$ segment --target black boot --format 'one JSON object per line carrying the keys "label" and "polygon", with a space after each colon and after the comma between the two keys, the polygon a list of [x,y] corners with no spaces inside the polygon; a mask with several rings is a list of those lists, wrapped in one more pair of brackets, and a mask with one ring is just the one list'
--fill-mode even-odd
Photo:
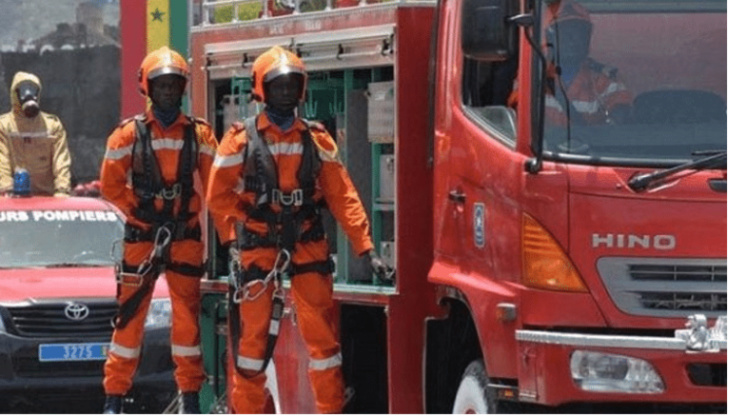
{"label": "black boot", "polygon": [[103,410],[103,414],[121,414],[122,410],[123,396],[107,396],[105,402]]}
{"label": "black boot", "polygon": [[197,392],[190,393],[183,393],[182,395],[181,414],[201,414],[199,402],[199,396]]}

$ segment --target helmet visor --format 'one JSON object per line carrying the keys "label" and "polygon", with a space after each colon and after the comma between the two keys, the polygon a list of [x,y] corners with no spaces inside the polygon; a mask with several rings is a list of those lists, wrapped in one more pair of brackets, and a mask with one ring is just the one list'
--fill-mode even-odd
{"label": "helmet visor", "polygon": [[280,76],[288,74],[298,74],[304,76],[305,74],[302,68],[290,65],[280,65],[270,70],[264,75],[263,80],[264,83],[267,83]]}
{"label": "helmet visor", "polygon": [[178,75],[187,78],[187,73],[182,69],[177,67],[171,66],[164,66],[162,67],[156,68],[150,71],[147,77],[150,80],[160,76],[169,74]]}

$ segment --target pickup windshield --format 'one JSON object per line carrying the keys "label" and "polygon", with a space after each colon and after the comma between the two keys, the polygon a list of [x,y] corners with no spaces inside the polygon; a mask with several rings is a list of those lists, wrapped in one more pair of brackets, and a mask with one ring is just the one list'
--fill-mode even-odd
{"label": "pickup windshield", "polygon": [[[113,262],[111,254],[113,241],[123,239],[123,222],[113,211],[64,210],[39,210],[15,211],[0,211],[0,269],[55,267],[112,266]],[[122,247],[117,245],[118,251]]]}
{"label": "pickup windshield", "polygon": [[692,152],[726,149],[727,127],[726,101],[727,81],[727,1],[639,0],[635,1],[595,0],[557,2],[542,2],[540,40],[547,63],[544,104],[544,152],[548,159],[575,159],[590,163],[613,163],[629,165],[669,165],[692,159]]}

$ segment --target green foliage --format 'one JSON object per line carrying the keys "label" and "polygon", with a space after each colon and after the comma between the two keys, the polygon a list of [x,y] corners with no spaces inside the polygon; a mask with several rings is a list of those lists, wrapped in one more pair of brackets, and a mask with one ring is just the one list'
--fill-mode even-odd
{"label": "green foliage", "polygon": [[[238,20],[242,21],[256,19],[260,16],[262,9],[262,3],[258,0],[250,0],[249,2],[241,3],[238,7]],[[234,6],[229,5],[218,7],[214,9],[214,23],[227,23],[233,21]],[[327,0],[300,0],[300,12],[320,11],[325,9],[327,5]],[[282,14],[293,11],[282,6],[274,2],[274,10],[269,10],[275,15]],[[380,3],[387,3],[395,0],[368,0],[367,4]],[[331,0],[333,9],[337,7],[337,0]]]}
{"label": "green foliage", "polygon": [[[255,2],[243,3],[238,6],[238,20],[250,20],[258,18],[262,9],[260,1],[253,1]],[[223,6],[215,8],[214,13],[214,23],[227,23],[233,21],[234,7],[230,5],[228,6]]]}

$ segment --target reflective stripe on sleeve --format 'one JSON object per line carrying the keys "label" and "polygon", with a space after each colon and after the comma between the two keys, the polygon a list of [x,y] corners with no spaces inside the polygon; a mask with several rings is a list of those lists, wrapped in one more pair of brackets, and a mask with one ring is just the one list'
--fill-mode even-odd
{"label": "reflective stripe on sleeve", "polygon": [[599,105],[598,101],[583,101],[573,100],[572,103],[574,107],[578,112],[583,113],[591,114],[596,113],[599,109]]}
{"label": "reflective stripe on sleeve", "polygon": [[53,139],[57,136],[52,135],[49,131],[40,131],[38,132],[9,132],[9,136],[14,139],[34,138],[39,139]]}
{"label": "reflective stripe on sleeve", "polygon": [[105,159],[112,160],[119,160],[127,156],[131,155],[132,151],[133,145],[128,146],[116,149],[107,149],[105,155]]}
{"label": "reflective stripe on sleeve", "polygon": [[224,168],[243,164],[243,158],[241,152],[233,155],[225,156],[218,154],[215,156],[214,165],[216,167],[220,167]]}
{"label": "reflective stripe on sleeve", "polygon": [[548,94],[545,98],[545,107],[552,108],[557,110],[561,112],[564,110],[558,100],[554,97]]}
{"label": "reflective stripe on sleeve", "polygon": [[201,144],[199,148],[199,152],[203,154],[206,154],[214,157],[216,152],[215,149],[207,145],[203,144]]}
{"label": "reflective stripe on sleeve", "polygon": [[171,352],[173,356],[201,356],[201,349],[199,345],[193,346],[184,346],[172,344],[171,347]]}
{"label": "reflective stripe on sleeve", "polygon": [[135,359],[139,357],[141,349],[140,347],[134,348],[128,348],[112,342],[109,346],[109,352],[121,357],[129,359]]}
{"label": "reflective stripe on sleeve", "polygon": [[341,366],[342,362],[342,357],[341,352],[334,355],[324,359],[316,359],[310,358],[309,365],[309,369],[316,370],[324,370],[336,367]]}
{"label": "reflective stripe on sleeve", "polygon": [[237,359],[237,364],[238,368],[249,370],[256,371],[260,370],[263,365],[264,361],[261,359],[250,358],[239,355]]}
{"label": "reflective stripe on sleeve", "polygon": [[603,98],[609,95],[620,91],[624,91],[626,90],[625,86],[620,83],[615,82],[611,82],[608,86],[598,97]]}

